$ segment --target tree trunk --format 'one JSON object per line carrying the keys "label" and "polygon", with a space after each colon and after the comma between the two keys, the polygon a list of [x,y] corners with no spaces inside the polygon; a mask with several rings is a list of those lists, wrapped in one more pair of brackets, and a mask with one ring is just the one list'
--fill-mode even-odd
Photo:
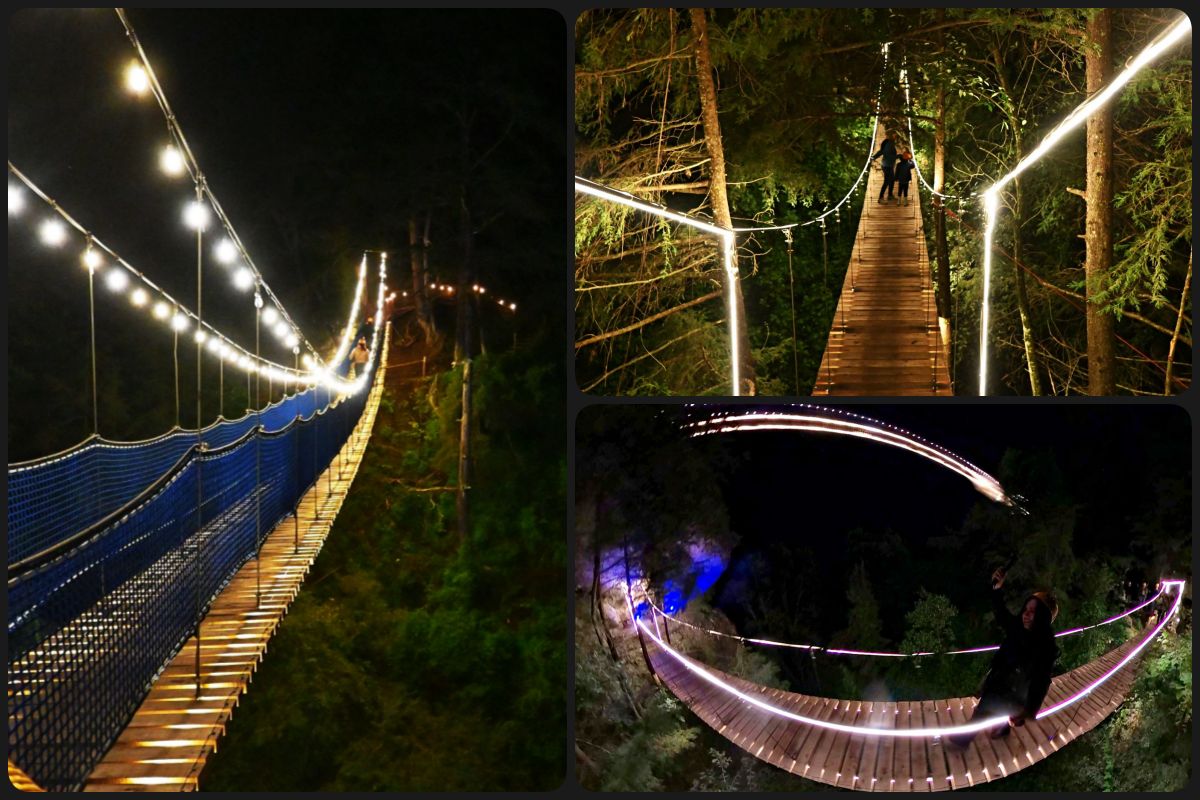
{"label": "tree trunk", "polygon": [[[705,9],[691,8],[689,12],[694,36],[694,44],[697,63],[697,76],[706,146],[710,159],[710,180],[709,195],[715,223],[729,230],[733,227],[727,192],[725,162],[709,43]],[[739,361],[742,394],[755,395],[755,374],[749,343],[741,285],[736,273],[735,262],[735,275],[726,275],[726,290],[732,293],[738,324],[735,333],[740,354]]]}
{"label": "tree trunk", "polygon": [[[1020,182],[1020,178],[1013,178],[1013,236],[1012,241],[1014,260],[1017,302],[1022,331],[1031,395],[1038,396],[1042,394],[1031,321],[1025,275],[1020,266],[1022,245],[1023,201]],[[1016,140],[1018,164],[1023,155],[1019,135]]]}
{"label": "tree trunk", "polygon": [[1185,310],[1190,297],[1190,286],[1192,275],[1192,263],[1193,253],[1189,249],[1189,261],[1181,294],[1179,310],[1173,334],[1170,341],[1165,375],[1164,394],[1169,395],[1173,393],[1172,383],[1173,377],[1174,356],[1185,316]]}
{"label": "tree trunk", "polygon": [[473,248],[473,233],[471,229],[471,217],[465,194],[461,199],[461,210],[460,219],[462,243],[462,260],[459,267],[456,291],[456,331],[454,355],[454,363],[471,357],[472,320],[474,307],[470,301],[473,267],[471,256]]}
{"label": "tree trunk", "polygon": [[[1012,262],[1014,269],[1017,303],[1030,386],[1032,396],[1042,395],[1029,306],[1026,279],[1022,266],[1022,236],[1024,207],[1020,178],[1013,178],[1013,206]],[[1019,163],[1025,157],[1021,127],[1021,111],[1017,106],[1018,101],[1009,82],[1005,62],[998,45],[993,40],[992,53],[997,76],[1002,90],[1007,100],[1005,107],[1013,137],[1015,162]]]}
{"label": "tree trunk", "polygon": [[[933,211],[937,289],[936,300],[939,328],[943,346],[948,347],[952,339],[951,322],[951,282],[946,222],[943,198],[934,193],[932,200]],[[935,192],[943,192],[945,183],[945,89],[940,84],[937,90],[934,133],[934,173],[933,188]]]}
{"label": "tree trunk", "polygon": [[468,498],[470,476],[471,404],[471,362],[469,358],[462,361],[463,367],[460,428],[460,440],[458,462],[456,506],[457,525],[460,544],[466,543],[469,528],[468,511],[469,513]]}
{"label": "tree trunk", "polygon": [[433,346],[436,335],[429,298],[426,290],[427,278],[428,224],[426,228],[426,235],[423,241],[419,240],[417,219],[413,216],[409,221],[410,264],[411,265],[413,298],[417,320],[427,348]]}
{"label": "tree trunk", "polygon": [[[1087,121],[1087,149],[1086,160],[1087,186],[1085,279],[1088,379],[1088,393],[1094,396],[1116,394],[1114,317],[1103,310],[1099,296],[1108,286],[1113,247],[1111,222],[1113,193],[1112,167],[1113,137],[1113,115],[1111,103],[1098,109]],[[1100,9],[1088,23],[1088,39],[1092,47],[1085,52],[1087,93],[1093,96],[1107,86],[1111,78],[1111,9]]]}

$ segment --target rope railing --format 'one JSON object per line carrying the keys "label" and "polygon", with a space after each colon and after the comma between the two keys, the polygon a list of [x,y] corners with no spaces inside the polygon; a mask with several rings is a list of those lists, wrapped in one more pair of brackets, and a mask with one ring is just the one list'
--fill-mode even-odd
{"label": "rope railing", "polygon": [[[121,732],[157,674],[196,630],[213,598],[247,560],[257,555],[267,532],[296,509],[300,500],[343,447],[368,400],[367,391],[343,396],[305,418],[298,415],[276,432],[256,425],[237,440],[209,451],[192,444],[172,468],[100,523],[10,568],[8,586],[9,738],[11,759],[44,787],[60,791],[78,789],[93,766]],[[379,330],[372,339],[373,352],[380,350]],[[368,371],[376,381],[373,358]]]}
{"label": "rope railing", "polygon": [[[7,494],[8,558],[10,565],[88,526],[129,501],[168,470],[186,452],[196,444],[197,432],[193,429],[177,428],[147,440],[126,442],[93,436],[56,454],[9,465]],[[259,412],[249,411],[238,419],[220,418],[200,431],[200,438],[208,449],[216,449],[237,440],[259,424],[268,432],[278,431],[297,417],[310,417],[325,400],[320,389],[312,388],[278,401]]]}
{"label": "rope railing", "polygon": [[[656,614],[664,619],[664,625],[667,621],[713,636],[761,646],[797,649],[829,655],[900,658],[977,654],[999,650],[998,644],[942,651],[890,652],[828,647],[822,645],[794,643],[732,634],[706,628],[677,617],[663,610],[647,594],[645,602]],[[1157,602],[1165,594],[1165,585],[1152,597],[1118,614],[1096,623],[1055,632],[1055,639],[1071,636],[1120,621]]]}
{"label": "rope railing", "polygon": [[[121,442],[95,435],[59,453],[8,466],[8,557],[10,565],[90,525],[131,499],[166,471],[191,445],[199,443],[214,449],[239,438],[256,425],[270,432],[283,428],[292,418],[305,416],[328,404],[334,395],[331,385],[345,392],[360,391],[365,382],[346,380],[343,347],[353,332],[362,298],[366,272],[364,255],[347,331],[332,361],[333,367],[321,381],[308,376],[315,386],[233,420],[221,417],[200,431],[177,426],[163,435],[138,442]],[[377,317],[382,312],[387,262],[380,267],[380,295],[375,311]]]}

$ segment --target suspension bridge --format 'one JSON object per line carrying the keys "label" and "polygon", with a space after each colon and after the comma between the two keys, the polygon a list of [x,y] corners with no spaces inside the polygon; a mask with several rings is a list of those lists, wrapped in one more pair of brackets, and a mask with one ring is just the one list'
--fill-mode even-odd
{"label": "suspension bridge", "polygon": [[[387,253],[363,252],[349,314],[338,338],[322,357],[266,282],[206,179],[123,9],[116,10],[135,55],[123,75],[126,90],[159,106],[170,140],[158,162],[168,178],[191,179],[180,203],[195,257],[195,303],[191,308],[104,241],[79,212],[72,213],[16,165],[9,161],[9,228],[28,224],[47,251],[66,253],[86,269],[90,331],[90,408],[93,435],[61,452],[7,466],[7,537],[8,764],[10,781],[21,790],[191,790],[330,531],[369,445],[384,386],[396,292],[388,292]],[[96,331],[96,285],[107,288],[104,298],[125,300],[135,318],[174,340],[176,426],[156,438],[125,442],[100,435]],[[216,266],[245,298],[254,331],[251,346],[203,314],[203,291]],[[180,343],[195,351],[195,428],[180,427]],[[226,387],[239,385],[244,375],[246,410],[234,419],[226,415]],[[221,401],[204,408],[205,367]],[[455,289],[429,283],[427,293],[448,297]],[[360,340],[367,350],[351,362],[351,350]],[[506,310],[515,311],[515,302],[496,299]],[[284,364],[269,353],[285,352]]]}
{"label": "suspension bridge", "polygon": [[[678,607],[665,612],[643,578],[625,586],[630,627],[640,640],[647,665],[657,680],[703,722],[752,756],[796,775],[844,789],[875,791],[940,791],[966,788],[1006,777],[1047,758],[1098,725],[1120,706],[1133,684],[1140,655],[1177,618],[1184,601],[1185,581],[1164,578],[1156,595],[1109,618],[1055,633],[1056,638],[1070,637],[1145,613],[1150,618],[1143,629],[1102,655],[1055,676],[1037,715],[1003,737],[993,738],[988,733],[1009,722],[1007,716],[975,719],[976,697],[959,697],[910,701],[846,699],[814,696],[760,685],[715,668],[682,651],[699,637],[716,639],[739,647],[786,648],[836,657],[919,659],[935,656],[967,657],[997,651],[1000,645],[976,646],[942,652],[881,652],[753,638],[705,628],[686,620]],[[954,453],[900,428],[840,409],[803,406],[787,411],[698,412],[682,426],[690,436],[753,435],[757,430],[854,437],[908,451],[969,480],[977,491],[994,502],[1020,510],[994,477]],[[953,744],[948,737],[977,733],[966,746]]]}
{"label": "suspension bridge", "polygon": [[[115,442],[96,436],[62,453],[9,467],[8,661],[10,773],[16,768],[47,789],[195,788],[197,777],[325,539],[353,481],[370,437],[383,386],[391,326],[373,331],[370,360],[359,377],[325,386],[321,382],[235,420],[221,419],[200,431],[178,430],[145,442]],[[382,267],[375,312],[382,319],[386,285]]]}
{"label": "suspension bridge", "polygon": [[[923,230],[919,187],[913,181],[908,205],[898,206],[886,197],[881,205],[877,200],[882,184],[882,172],[873,169],[866,184],[858,229],[814,388],[814,395],[882,395],[880,396],[951,395],[947,355],[939,334],[928,251]],[[881,141],[887,132],[877,123],[874,141]]]}

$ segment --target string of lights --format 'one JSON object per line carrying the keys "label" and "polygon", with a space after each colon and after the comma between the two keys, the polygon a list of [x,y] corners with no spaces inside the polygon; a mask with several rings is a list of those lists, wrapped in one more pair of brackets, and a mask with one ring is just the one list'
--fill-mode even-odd
{"label": "string of lights", "polygon": [[269,297],[281,322],[289,326],[292,332],[314,358],[320,360],[317,350],[307,338],[270,287],[245,247],[198,164],[149,60],[124,10],[117,7],[116,13],[137,56],[137,60],[129,65],[125,74],[125,86],[131,93],[141,96],[152,94],[164,116],[169,134],[173,142],[160,153],[159,165],[170,176],[188,175],[195,183],[204,199],[193,200],[185,206],[184,221],[193,230],[205,230],[209,223],[209,206],[216,215],[227,235],[215,245],[214,254],[218,262],[231,268],[234,286],[243,292],[254,288]]}
{"label": "string of lights", "polygon": [[[59,248],[68,245],[72,229],[83,237],[82,265],[93,275],[102,274],[103,283],[113,294],[126,294],[134,307],[148,310],[154,319],[164,322],[177,334],[183,334],[194,328],[193,339],[212,355],[253,374],[257,373],[276,381],[312,384],[317,383],[332,390],[345,393],[355,391],[350,384],[325,369],[320,380],[315,380],[311,368],[319,363],[306,354],[304,358],[309,371],[302,371],[256,355],[207,322],[201,321],[195,313],[122,257],[76,219],[13,164],[8,162],[9,172],[20,184],[9,183],[9,217],[18,217],[28,209],[25,188],[55,213],[43,219],[38,226],[38,236],[46,247]],[[289,328],[284,327],[273,307],[263,306],[260,318],[298,354],[298,341]],[[359,303],[365,272],[364,268],[360,273],[360,289],[356,294],[355,309]],[[381,283],[386,273],[386,254],[381,261]]]}
{"label": "string of lights", "polygon": [[[732,639],[745,643],[763,646],[799,649],[833,655],[904,658],[943,655],[963,655],[997,651],[1000,645],[979,646],[971,648],[942,651],[896,652],[874,651],[825,647],[820,645],[793,643],[767,639],[741,636],[706,628],[669,614],[647,597],[646,601],[651,609],[666,620],[717,637]],[[1110,624],[1126,618],[1151,605],[1162,597],[1166,590],[1165,584],[1153,597],[1103,621],[1054,633],[1055,638],[1067,637]]]}
{"label": "string of lights", "polygon": [[[954,195],[936,191],[925,178],[914,154],[913,164],[920,183],[932,194],[945,199],[963,200],[980,196],[982,192],[975,192],[965,195]],[[905,98],[906,120],[908,131],[908,139],[911,146],[915,147],[915,141],[913,133],[913,126],[911,116],[911,102],[907,68],[902,68],[900,72],[901,82],[904,88]]]}
{"label": "string of lights", "polygon": [[818,223],[824,225],[824,219],[830,215],[838,212],[841,206],[845,204],[857,190],[869,173],[875,151],[875,146],[877,139],[882,98],[883,83],[889,61],[890,42],[885,42],[881,49],[884,59],[884,63],[875,103],[875,115],[872,124],[872,136],[867,159],[862,169],[848,192],[833,208],[827,210],[820,215],[800,225],[802,227]]}

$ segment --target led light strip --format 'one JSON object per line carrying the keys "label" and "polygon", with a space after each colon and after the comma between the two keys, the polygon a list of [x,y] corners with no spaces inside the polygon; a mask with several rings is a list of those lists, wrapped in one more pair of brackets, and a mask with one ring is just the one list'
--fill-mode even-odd
{"label": "led light strip", "polygon": [[1011,506],[1013,502],[997,480],[977,467],[947,451],[933,447],[903,430],[877,423],[871,424],[825,417],[781,412],[762,412],[758,413],[723,415],[687,424],[683,427],[694,429],[692,436],[759,430],[777,430],[831,433],[861,438],[900,448],[921,456],[968,479],[977,491],[996,502]]}
{"label": "led light strip", "polygon": [[940,727],[895,729],[881,728],[867,728],[828,721],[793,713],[745,693],[700,666],[669,646],[639,620],[634,620],[639,629],[659,646],[661,650],[694,674],[725,692],[769,713],[801,723],[848,734],[905,738],[918,738],[972,733],[976,733],[1007,722],[1007,715],[988,718],[961,725]]}
{"label": "led light strip", "polygon": [[[831,722],[801,715],[785,710],[743,692],[692,661],[668,645],[639,620],[634,618],[635,625],[658,645],[661,650],[694,674],[727,693],[770,713],[802,723],[849,734],[898,738],[917,738],[946,736],[979,732],[1008,722],[1008,715],[992,717],[962,725],[896,729],[862,727]],[[1178,596],[1171,610],[1148,635],[1115,666],[1084,688],[1060,702],[1039,712],[1035,718],[1042,719],[1055,714],[1081,700],[1111,678],[1141,652],[1165,627],[1181,607],[1183,596],[1183,580],[1163,581],[1164,588],[1169,586],[1178,589]]]}
{"label": "led light strip", "polygon": [[1108,86],[1078,106],[1051,131],[1034,150],[1027,155],[1007,174],[982,193],[985,216],[983,296],[981,312],[981,328],[979,382],[979,395],[986,395],[987,390],[989,311],[993,236],[998,214],[1000,190],[1042,157],[1067,134],[1084,123],[1099,107],[1110,100],[1142,69],[1191,31],[1190,19],[1185,15],[1141,52]]}
{"label": "led light strip", "polygon": [[[685,620],[672,616],[659,607],[647,596],[646,602],[658,614],[666,620],[715,636],[758,645],[817,651],[825,654],[876,657],[888,657],[901,658],[946,655],[974,654],[999,650],[999,645],[982,646],[971,648],[936,652],[926,651],[906,653],[856,650],[852,649],[828,648],[817,645],[793,643],[735,635],[701,627]],[[1062,638],[1113,623],[1129,616],[1157,601],[1166,592],[1165,585],[1155,596],[1117,615],[1100,622],[1055,633],[1055,638]]]}
{"label": "led light strip", "polygon": [[[164,116],[169,135],[176,141],[178,149],[170,155],[171,160],[179,160],[209,202],[225,230],[229,241],[240,255],[253,275],[256,285],[261,287],[272,301],[282,317],[300,337],[311,355],[319,361],[319,355],[300,327],[293,320],[272,290],[251,258],[232,224],[212,190],[198,164],[143,48],[123,9],[115,8],[116,13],[136,54],[144,75],[145,88],[150,90]],[[204,209],[194,207],[198,216]]]}
{"label": "led light strip", "polygon": [[673,220],[719,237],[722,242],[723,262],[727,277],[727,311],[729,322],[732,396],[740,396],[740,374],[738,338],[739,323],[735,300],[736,287],[739,277],[735,255],[735,231],[673,211],[662,206],[650,203],[625,192],[612,189],[581,177],[575,176],[575,191],[621,204],[657,216]]}

